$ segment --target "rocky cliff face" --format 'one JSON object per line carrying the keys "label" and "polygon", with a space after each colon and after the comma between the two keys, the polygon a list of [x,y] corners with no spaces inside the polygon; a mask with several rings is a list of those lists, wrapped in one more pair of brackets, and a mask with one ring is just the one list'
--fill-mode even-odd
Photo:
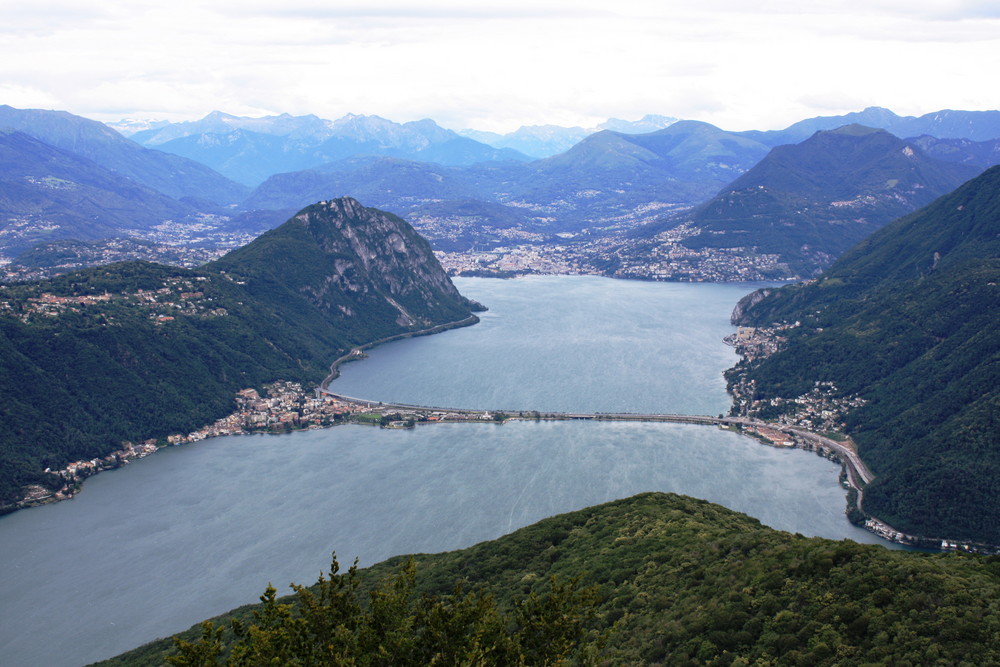
{"label": "rocky cliff face", "polygon": [[346,197],[317,203],[302,210],[281,226],[263,235],[252,243],[231,253],[215,264],[216,268],[247,277],[249,287],[265,290],[284,288],[336,319],[348,320],[362,314],[369,322],[386,321],[401,329],[420,328],[465,318],[477,306],[460,295],[435,257],[428,243],[407,223],[395,215],[363,206],[353,198]]}
{"label": "rocky cliff face", "polygon": [[746,313],[770,294],[773,290],[766,288],[761,288],[741,298],[736,305],[731,315],[731,323],[734,325],[744,324],[743,318]]}
{"label": "rocky cliff face", "polygon": [[366,208],[352,198],[342,198],[313,205],[296,215],[292,220],[301,224],[324,252],[338,257],[334,271],[320,286],[310,286],[309,292],[318,306],[336,301],[335,292],[344,291],[365,294],[376,292],[400,313],[395,321],[401,326],[431,325],[430,312],[464,301],[434,256],[428,243],[400,218],[373,208]]}

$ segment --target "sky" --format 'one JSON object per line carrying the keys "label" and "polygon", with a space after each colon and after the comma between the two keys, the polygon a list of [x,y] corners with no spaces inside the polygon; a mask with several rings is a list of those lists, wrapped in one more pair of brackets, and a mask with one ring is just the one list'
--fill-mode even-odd
{"label": "sky", "polygon": [[522,125],[594,126],[612,116],[633,121],[648,113],[706,121],[728,130],[781,129],[800,119],[883,106],[901,115],[920,115],[941,109],[1000,110],[1000,0],[756,0],[507,0],[484,3],[473,0],[203,0],[110,0],[88,3],[77,0],[4,1],[0,8],[0,103],[20,108],[60,109],[98,120],[140,119],[193,120],[215,110],[246,116],[314,114],[331,120],[349,113],[378,115],[399,122],[430,118],[447,128],[509,132]]}

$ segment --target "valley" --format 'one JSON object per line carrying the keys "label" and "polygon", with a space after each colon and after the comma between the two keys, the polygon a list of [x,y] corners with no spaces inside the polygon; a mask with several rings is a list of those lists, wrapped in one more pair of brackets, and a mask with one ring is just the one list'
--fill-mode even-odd
{"label": "valley", "polygon": [[[995,434],[996,202],[1000,142],[992,113],[950,112],[905,120],[883,109],[804,121],[779,132],[728,132],[703,122],[652,117],[587,134],[564,150],[531,157],[471,137],[510,144],[515,137],[454,133],[429,120],[399,124],[375,116],[242,118],[216,112],[199,123],[162,124],[128,140],[95,122],[64,113],[0,108],[1,251],[5,274],[0,289],[3,413],[0,423],[0,503],[4,512],[72,497],[72,502],[18,512],[0,522],[0,542],[18,546],[15,568],[0,573],[12,586],[69,587],[49,572],[105,576],[107,534],[92,523],[92,494],[105,512],[143,505],[128,480],[183,479],[140,518],[116,513],[115,539],[135,562],[163,567],[161,532],[192,553],[204,547],[199,529],[236,503],[248,505],[213,530],[243,562],[300,579],[332,543],[372,560],[407,552],[468,547],[554,514],[655,489],[706,497],[783,530],[835,538],[972,552],[996,552]],[[184,588],[197,604],[151,610],[144,598],[163,598],[133,570],[125,590],[78,590],[72,599],[98,607],[97,619],[149,616],[124,632],[42,606],[17,617],[20,624],[60,618],[65,642],[83,642],[97,660],[248,600],[252,570],[231,593],[223,589],[233,556],[206,551],[198,557],[208,588]],[[34,530],[34,516],[55,516],[61,540],[87,545],[77,566],[38,557],[54,548]],[[61,664],[68,647],[35,647],[15,623],[3,640],[17,662]],[[338,515],[347,533],[300,506],[307,499],[330,512],[340,503],[365,519]],[[264,499],[278,508],[269,520],[247,497],[273,475],[278,487]],[[244,542],[253,530],[274,532],[262,553]],[[470,504],[484,511],[468,530],[457,521]],[[291,569],[280,570],[292,547],[304,553]],[[161,585],[185,587],[186,568]],[[166,516],[183,517],[192,505],[191,525],[174,525]],[[201,508],[206,488],[222,493]],[[209,469],[191,471],[191,460],[208,461]],[[402,511],[412,503],[426,518]]]}
{"label": "valley", "polygon": [[[412,429],[382,429],[359,424],[285,433],[220,437],[174,447],[89,479],[74,500],[18,512],[0,519],[0,540],[8,557],[0,576],[9,592],[0,639],[12,664],[68,664],[109,656],[257,598],[262,578],[280,584],[313,579],[335,549],[345,561],[359,555],[366,565],[400,553],[456,549],[499,536],[548,516],[653,489],[706,497],[790,532],[886,544],[846,521],[839,465],[806,451],[764,446],[736,433],[704,425],[600,421],[474,421],[470,423],[444,423]],[[369,350],[367,359],[345,363],[332,389],[377,400],[461,407],[580,412],[678,412],[716,416],[730,404],[721,372],[736,360],[721,338],[731,331],[729,310],[746,286],[656,283],[567,276],[537,276],[517,280],[457,279],[459,291],[490,306],[477,325],[391,343]],[[38,646],[27,629],[42,618],[58,640]],[[273,417],[302,410],[293,395],[281,389]],[[315,396],[302,384],[304,399]]]}

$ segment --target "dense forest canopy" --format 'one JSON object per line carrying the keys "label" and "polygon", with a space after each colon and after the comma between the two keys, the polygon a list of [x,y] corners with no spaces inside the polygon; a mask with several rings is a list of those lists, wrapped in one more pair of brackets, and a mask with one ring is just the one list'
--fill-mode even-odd
{"label": "dense forest canopy", "polygon": [[741,323],[764,326],[777,322],[801,322],[801,326],[789,329],[786,349],[750,367],[749,377],[756,382],[757,399],[798,396],[818,381],[833,381],[843,394],[860,394],[868,403],[849,414],[845,425],[878,478],[865,490],[865,509],[899,529],[922,535],[1000,543],[1000,328],[1000,168],[996,167],[918,212],[897,221],[855,246],[815,282],[780,289],[744,312]]}
{"label": "dense forest canopy", "polygon": [[[359,622],[374,613],[386,590],[406,592],[395,608],[411,611],[429,603],[449,607],[484,597],[508,625],[512,640],[531,627],[522,614],[547,599],[549,612],[556,610],[545,631],[553,638],[549,660],[572,637],[572,660],[587,664],[747,665],[990,664],[1000,660],[996,638],[1000,632],[1000,560],[956,554],[932,555],[788,534],[765,527],[752,518],[700,500],[669,494],[646,494],[547,519],[493,541],[449,553],[395,558],[358,573],[365,590],[376,590],[375,597],[356,613]],[[256,624],[265,638],[274,636],[267,615],[277,607],[269,591],[262,606],[243,608],[215,621],[216,635],[197,626],[179,638],[207,649],[217,640],[219,655],[245,650],[250,627]],[[110,667],[159,664],[179,650],[168,638],[102,663]],[[398,664],[377,654],[397,639],[388,632],[383,640],[344,656],[361,664]],[[291,598],[283,613],[316,628],[311,601]],[[443,635],[461,647],[477,623],[457,623]],[[416,569],[412,589],[393,588],[393,582],[408,581],[410,559]],[[312,598],[322,597],[329,581],[310,588]],[[525,664],[547,664],[544,655]],[[229,618],[236,618],[240,632],[233,632]],[[405,642],[420,643],[416,631]],[[487,659],[474,664],[505,664]],[[355,585],[349,577],[337,585]],[[470,612],[465,620],[483,618]]]}

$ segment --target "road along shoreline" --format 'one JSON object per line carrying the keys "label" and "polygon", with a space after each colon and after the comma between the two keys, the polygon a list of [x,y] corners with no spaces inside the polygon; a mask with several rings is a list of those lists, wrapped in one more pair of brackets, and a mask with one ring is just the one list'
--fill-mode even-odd
{"label": "road along shoreline", "polygon": [[[397,424],[415,425],[428,423],[461,422],[551,421],[572,420],[650,422],[708,425],[737,429],[742,433],[777,447],[793,447],[813,451],[842,465],[844,482],[848,492],[848,510],[862,511],[864,487],[876,478],[860,457],[851,439],[837,440],[800,427],[734,416],[713,416],[677,414],[543,412],[528,410],[493,410],[458,408],[381,402],[337,393],[330,390],[327,382],[316,390],[318,394],[364,410],[398,416]],[[889,541],[916,548],[988,553],[1000,553],[999,546],[906,534],[873,517],[864,514],[865,520],[856,524]]]}
{"label": "road along shoreline", "polygon": [[348,352],[334,360],[331,364],[329,373],[320,384],[316,391],[325,393],[329,383],[339,377],[339,367],[344,363],[364,358],[364,352],[382,344],[403,339],[440,333],[448,330],[470,326],[477,324],[480,320],[478,316],[474,314],[466,318],[416,331],[405,332],[373,341],[354,347]]}

